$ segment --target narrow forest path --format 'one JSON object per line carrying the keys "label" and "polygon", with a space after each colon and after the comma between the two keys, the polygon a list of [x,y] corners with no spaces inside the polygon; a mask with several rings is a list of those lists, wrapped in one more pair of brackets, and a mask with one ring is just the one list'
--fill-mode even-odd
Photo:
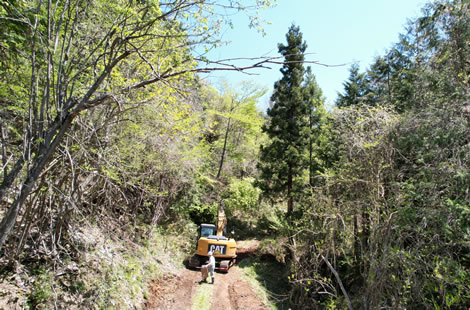
{"label": "narrow forest path", "polygon": [[150,285],[148,298],[144,309],[151,310],[174,310],[189,309],[232,310],[270,310],[256,294],[249,284],[249,283],[242,279],[242,272],[237,266],[233,266],[228,273],[216,273],[215,278],[215,284],[200,283],[201,275],[199,271],[186,269],[181,270],[178,274],[166,276],[161,279],[153,281]]}

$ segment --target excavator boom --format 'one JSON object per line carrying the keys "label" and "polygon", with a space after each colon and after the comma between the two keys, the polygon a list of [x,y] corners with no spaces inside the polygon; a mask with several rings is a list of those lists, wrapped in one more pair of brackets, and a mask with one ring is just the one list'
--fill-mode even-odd
{"label": "excavator boom", "polygon": [[227,221],[224,211],[223,206],[223,201],[221,201],[218,209],[217,224],[217,230],[216,235],[219,236],[223,236],[224,234],[224,229],[226,225]]}

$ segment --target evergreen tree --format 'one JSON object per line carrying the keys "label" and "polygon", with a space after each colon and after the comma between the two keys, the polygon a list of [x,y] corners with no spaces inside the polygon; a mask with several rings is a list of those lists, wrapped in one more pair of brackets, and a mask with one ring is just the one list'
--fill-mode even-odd
{"label": "evergreen tree", "polygon": [[372,104],[371,98],[372,98],[370,90],[367,79],[365,73],[359,73],[359,65],[356,63],[351,66],[348,81],[343,83],[344,89],[344,94],[338,94],[338,98],[335,104],[339,107],[345,107],[359,104],[361,103]]}
{"label": "evergreen tree", "polygon": [[392,68],[390,64],[390,60],[388,56],[383,57],[379,55],[370,67],[367,73],[370,85],[370,89],[373,94],[375,103],[381,104],[386,101],[391,102],[391,89]]}
{"label": "evergreen tree", "polygon": [[314,183],[314,177],[319,171],[323,171],[321,165],[315,154],[319,138],[322,133],[321,130],[321,126],[324,121],[326,115],[326,111],[324,107],[325,98],[323,96],[323,92],[317,83],[314,75],[311,70],[311,67],[307,67],[304,84],[303,85],[304,99],[308,107],[308,115],[310,132],[308,153],[309,155],[309,183],[312,187]]}
{"label": "evergreen tree", "polygon": [[306,154],[309,143],[309,105],[304,98],[302,86],[305,70],[303,65],[304,55],[307,45],[302,39],[302,34],[297,26],[292,25],[286,35],[287,45],[278,44],[279,52],[285,59],[281,72],[283,77],[275,83],[272,98],[272,107],[268,109],[269,122],[263,126],[263,130],[270,138],[269,144],[261,148],[261,157],[259,165],[261,176],[259,185],[267,195],[273,198],[285,194],[288,202],[288,216],[293,210],[294,198],[301,190],[301,183],[298,179],[303,173],[308,163]]}

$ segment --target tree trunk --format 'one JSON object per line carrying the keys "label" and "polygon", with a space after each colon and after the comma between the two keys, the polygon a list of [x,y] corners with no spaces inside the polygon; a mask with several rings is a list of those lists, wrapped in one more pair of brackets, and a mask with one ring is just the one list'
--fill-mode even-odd
{"label": "tree trunk", "polygon": [[45,166],[49,161],[54,153],[62,138],[70,126],[74,117],[72,114],[68,114],[63,120],[59,126],[52,126],[44,142],[39,148],[38,153],[33,160],[32,168],[28,170],[26,181],[24,182],[19,195],[15,200],[8,210],[0,225],[0,252],[15,223],[20,210],[25,201],[31,192],[34,186]]}
{"label": "tree trunk", "polygon": [[289,218],[293,211],[293,202],[292,191],[293,181],[292,170],[290,166],[289,168],[287,186],[287,195],[288,199],[287,206],[287,218],[288,216]]}
{"label": "tree trunk", "polygon": [[309,114],[309,124],[310,128],[309,141],[309,185],[312,186],[313,186],[313,173],[314,175],[313,166],[313,141],[312,137],[313,123],[312,111],[310,111]]}
{"label": "tree trunk", "polygon": [[362,214],[361,218],[362,222],[362,248],[364,252],[368,247],[368,243],[370,232],[370,216],[366,207],[363,206]]}
{"label": "tree trunk", "polygon": [[358,221],[358,217],[356,213],[353,218],[354,232],[354,255],[355,261],[356,263],[360,262],[361,243],[359,234]]}
{"label": "tree trunk", "polygon": [[226,147],[229,133],[230,129],[231,117],[230,119],[229,117],[227,126],[224,140],[224,144],[220,161],[219,169],[216,177],[217,179],[220,177],[223,166],[225,153],[226,151]]}
{"label": "tree trunk", "polygon": [[321,256],[323,260],[334,275],[337,280],[337,281],[346,300],[348,307],[348,309],[352,310],[353,309],[351,301],[344,286],[338,273],[327,259],[322,255]]}
{"label": "tree trunk", "polygon": [[2,119],[0,116],[0,129],[2,148],[2,165],[3,165],[2,169],[4,176],[4,182],[6,179],[6,177],[8,173],[8,168],[7,166],[8,162],[6,148],[7,132],[3,125]]}
{"label": "tree trunk", "polygon": [[16,179],[19,173],[22,169],[25,162],[23,154],[17,161],[14,166],[12,170],[8,173],[10,174],[5,174],[4,179],[1,185],[0,186],[0,199],[1,201],[4,197],[7,191],[12,185],[13,183]]}

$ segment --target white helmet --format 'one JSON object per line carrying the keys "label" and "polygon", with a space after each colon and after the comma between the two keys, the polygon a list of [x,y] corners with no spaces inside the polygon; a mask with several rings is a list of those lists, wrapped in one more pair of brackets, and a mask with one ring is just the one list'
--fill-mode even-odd
{"label": "white helmet", "polygon": [[209,256],[212,256],[213,254],[212,250],[211,252],[210,250],[208,253]]}

